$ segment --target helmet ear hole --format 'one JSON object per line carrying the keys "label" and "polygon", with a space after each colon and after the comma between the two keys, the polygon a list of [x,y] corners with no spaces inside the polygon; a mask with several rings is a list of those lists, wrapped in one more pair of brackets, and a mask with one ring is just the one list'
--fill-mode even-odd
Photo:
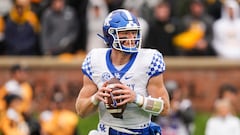
{"label": "helmet ear hole", "polygon": [[109,33],[112,34],[114,34],[114,29],[109,29]]}
{"label": "helmet ear hole", "polygon": [[113,43],[113,47],[116,48],[121,48],[119,44],[117,43]]}

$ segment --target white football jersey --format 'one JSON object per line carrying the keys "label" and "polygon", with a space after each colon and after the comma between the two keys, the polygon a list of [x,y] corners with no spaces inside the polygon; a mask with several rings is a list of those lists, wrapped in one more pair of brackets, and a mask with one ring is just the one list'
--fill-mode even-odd
{"label": "white football jersey", "polygon": [[[119,70],[112,63],[110,58],[111,52],[111,48],[102,48],[100,49],[93,49],[87,56],[84,61],[82,65],[82,69],[83,73],[87,76],[100,88],[104,82],[108,81],[111,78],[115,77],[119,79],[122,83],[130,87],[134,91],[139,94],[145,96],[149,96],[146,89],[148,81],[151,77],[161,74],[165,71],[165,65],[162,54],[158,51],[154,49],[140,49],[138,53],[132,54],[130,61]],[[123,119],[114,118],[106,109],[103,103],[100,101],[99,108],[99,113],[100,123],[113,126],[131,128],[138,128],[142,125],[150,122],[151,118],[151,114],[143,110],[133,103],[128,103],[126,108],[123,114]]]}

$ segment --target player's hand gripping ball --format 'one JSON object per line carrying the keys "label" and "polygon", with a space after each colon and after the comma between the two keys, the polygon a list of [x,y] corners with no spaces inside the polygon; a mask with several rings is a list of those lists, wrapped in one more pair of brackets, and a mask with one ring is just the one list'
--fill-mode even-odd
{"label": "player's hand gripping ball", "polygon": [[[107,101],[106,105],[105,103],[106,108],[111,115],[116,118],[121,118],[122,120],[123,116],[122,115],[126,107],[126,104],[119,106],[117,106],[117,103],[119,103],[123,100],[114,100],[113,97],[118,95],[112,95],[114,94],[110,93],[111,96],[109,97],[105,97]],[[114,87],[114,84],[121,84],[121,83],[117,78],[114,78],[110,79],[107,83],[109,84],[106,86],[112,89],[112,91],[116,90],[120,90],[118,89],[120,88]]]}

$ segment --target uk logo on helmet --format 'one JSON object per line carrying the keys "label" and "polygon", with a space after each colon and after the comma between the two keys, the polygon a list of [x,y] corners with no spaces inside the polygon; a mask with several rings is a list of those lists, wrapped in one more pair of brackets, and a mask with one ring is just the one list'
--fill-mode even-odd
{"label": "uk logo on helmet", "polygon": [[110,14],[105,20],[104,25],[106,26],[110,26],[110,23],[109,23],[112,19]]}

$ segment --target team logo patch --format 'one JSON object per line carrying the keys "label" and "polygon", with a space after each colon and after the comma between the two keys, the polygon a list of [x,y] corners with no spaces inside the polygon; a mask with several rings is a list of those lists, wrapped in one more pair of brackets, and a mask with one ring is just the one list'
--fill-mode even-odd
{"label": "team logo patch", "polygon": [[100,124],[99,127],[102,132],[106,132],[106,128],[104,124]]}
{"label": "team logo patch", "polygon": [[114,73],[114,76],[118,79],[122,78],[121,77],[120,73]]}
{"label": "team logo patch", "polygon": [[103,82],[107,81],[111,78],[110,73],[106,72],[105,71],[102,75],[102,80]]}

